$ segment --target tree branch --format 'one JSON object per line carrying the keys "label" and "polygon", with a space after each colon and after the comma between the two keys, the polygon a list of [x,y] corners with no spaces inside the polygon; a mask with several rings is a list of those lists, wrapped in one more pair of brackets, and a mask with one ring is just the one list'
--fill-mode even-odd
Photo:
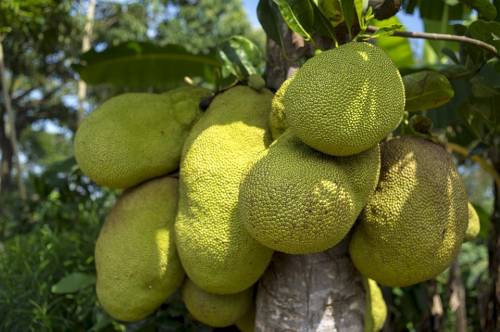
{"label": "tree branch", "polygon": [[[436,33],[417,32],[405,31],[392,31],[392,36],[398,37],[420,39],[437,40],[458,42],[470,44],[481,48],[487,51],[496,57],[500,57],[499,53],[494,46],[479,40],[464,36]],[[369,26],[365,29],[367,33],[373,33],[377,32],[380,28],[373,26]]]}
{"label": "tree branch", "polygon": [[[82,46],[81,51],[83,53],[89,50],[91,46],[92,29],[94,21],[96,2],[96,0],[89,0],[88,5],[86,16],[86,20],[84,28],[84,35],[82,41]],[[80,122],[83,121],[85,111],[84,106],[85,99],[87,95],[87,85],[80,77],[78,81],[78,123],[82,123]]]}
{"label": "tree branch", "polygon": [[7,78],[6,69],[4,60],[3,41],[3,36],[0,36],[0,78],[2,82],[2,99],[6,110],[7,118],[5,124],[5,132],[9,139],[10,140],[13,152],[13,156],[16,163],[16,175],[19,195],[22,201],[27,201],[27,196],[26,187],[23,180],[23,167],[21,163],[20,156],[19,147],[17,139],[16,125],[16,114],[12,108],[11,99],[11,94],[9,92],[13,85],[9,86]]}

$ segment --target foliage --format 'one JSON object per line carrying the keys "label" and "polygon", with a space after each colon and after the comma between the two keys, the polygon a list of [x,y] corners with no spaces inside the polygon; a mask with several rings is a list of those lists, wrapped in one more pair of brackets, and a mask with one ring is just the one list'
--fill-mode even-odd
{"label": "foliage", "polygon": [[161,22],[158,27],[158,34],[156,38],[160,45],[173,44],[184,45],[188,51],[196,53],[205,53],[233,35],[247,35],[251,32],[251,28],[241,4],[241,0],[224,1],[214,0],[196,0],[194,5],[190,2],[183,3],[175,10],[165,9],[166,13],[166,19]]}
{"label": "foliage", "polygon": [[176,45],[157,46],[151,43],[128,42],[117,46],[109,47],[103,52],[90,51],[84,54],[80,60],[83,64],[73,67],[78,71],[83,79],[90,84],[100,84],[105,83],[127,87],[134,90],[143,90],[147,88],[167,89],[182,83],[185,77],[201,77],[210,82],[214,82],[215,72],[221,66],[213,51],[207,54],[193,54],[186,51],[183,47]]}
{"label": "foliage", "polygon": [[[93,252],[93,244],[100,225],[100,221],[112,201],[113,196],[106,192],[97,193],[74,168],[72,160],[57,164],[40,175],[31,175],[31,184],[33,188],[32,202],[29,206],[29,211],[23,211],[14,219],[2,212],[2,223],[3,237],[9,238],[2,243],[0,254],[0,282],[2,286],[0,293],[0,329],[12,331],[39,331],[85,329],[90,329],[103,314],[96,309],[94,290],[90,283],[72,293],[51,292],[52,286],[67,274],[78,271],[84,275],[94,275]],[[89,199],[90,191],[95,193],[94,199]],[[12,230],[17,225],[16,235]],[[18,227],[23,226],[21,235]]]}

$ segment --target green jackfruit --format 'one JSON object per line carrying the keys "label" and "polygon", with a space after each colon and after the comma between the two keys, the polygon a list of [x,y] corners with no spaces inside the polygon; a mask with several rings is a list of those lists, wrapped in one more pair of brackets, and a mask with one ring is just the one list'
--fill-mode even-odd
{"label": "green jackfruit", "polygon": [[267,90],[259,92],[245,86],[237,86],[219,95],[213,100],[206,113],[194,127],[187,139],[183,151],[180,174],[180,195],[178,217],[175,225],[177,246],[182,263],[190,279],[200,287],[208,292],[220,294],[236,293],[248,288],[258,280],[270,261],[272,251],[255,241],[247,232],[237,214],[239,186],[243,173],[249,162],[255,159],[259,153],[265,149],[270,140],[269,131],[265,129],[271,106],[272,94]]}
{"label": "green jackfruit", "polygon": [[188,279],[184,284],[182,288],[182,298],[190,314],[197,320],[207,325],[214,327],[224,327],[232,325],[239,319],[245,315],[249,310],[252,304],[252,297],[253,293],[251,288],[238,293],[222,295],[209,293],[200,288]]}
{"label": "green jackfruit", "polygon": [[387,307],[382,294],[381,290],[375,281],[370,279],[364,278],[363,283],[365,288],[366,296],[365,308],[364,325],[364,332],[376,332],[382,330],[387,316]]}
{"label": "green jackfruit", "polygon": [[298,71],[286,91],[283,99],[288,123],[293,132],[304,142],[315,149],[327,154],[340,156],[353,155],[371,148],[397,127],[404,113],[405,95],[403,82],[398,70],[391,60],[382,50],[370,44],[353,42],[319,54],[308,60]]}
{"label": "green jackfruit", "polygon": [[285,109],[283,102],[283,97],[287,88],[294,77],[292,76],[284,81],[278,90],[273,98],[272,103],[272,110],[270,114],[269,122],[273,140],[275,140],[288,129],[288,124],[286,120]]}
{"label": "green jackfruit", "polygon": [[471,203],[469,201],[468,206],[468,225],[466,230],[465,239],[467,241],[472,240],[476,238],[480,231],[480,220],[478,215],[475,209]]}
{"label": "green jackfruit", "polygon": [[266,81],[259,75],[257,74],[251,74],[248,78],[248,86],[254,89],[255,90],[260,91],[265,88]]}
{"label": "green jackfruit", "polygon": [[255,239],[264,245],[275,250],[292,254],[300,254],[324,251],[341,241],[349,231],[377,184],[380,166],[380,150],[378,146],[355,156],[345,157],[335,157],[323,154],[307,146],[287,130],[250,168],[240,187],[239,212],[247,230]]}
{"label": "green jackfruit", "polygon": [[255,330],[256,310],[255,303],[252,303],[251,307],[241,318],[237,320],[235,324],[241,332],[254,332]]}
{"label": "green jackfruit", "polygon": [[76,160],[83,172],[99,185],[115,188],[127,188],[151,178],[166,174],[178,168],[182,145],[189,131],[201,114],[198,106],[202,98],[209,95],[208,89],[189,87],[183,87],[163,94],[135,93],[126,93],[110,99],[100,106],[83,121],[76,133],[74,147]]}
{"label": "green jackfruit", "polygon": [[152,313],[182,284],[184,273],[175,248],[173,228],[177,204],[177,180],[169,177],[163,177],[149,181],[124,192],[106,219],[96,243],[95,254],[97,277],[96,289],[98,298],[104,309],[114,318],[125,321],[134,321],[142,319]]}
{"label": "green jackfruit", "polygon": [[361,273],[383,285],[394,287],[408,286],[434,277],[446,269],[457,255],[464,237],[468,219],[467,198],[464,187],[452,159],[441,146],[418,138],[405,137],[387,141],[381,146],[382,164],[379,183],[375,192],[370,198],[354,231],[350,245],[350,252],[353,263]]}

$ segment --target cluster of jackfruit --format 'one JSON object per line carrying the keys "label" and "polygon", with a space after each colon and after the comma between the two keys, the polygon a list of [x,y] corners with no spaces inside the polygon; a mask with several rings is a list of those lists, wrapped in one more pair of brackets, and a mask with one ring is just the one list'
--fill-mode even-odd
{"label": "cluster of jackfruit", "polygon": [[477,215],[469,210],[465,190],[451,158],[442,147],[420,138],[402,137],[384,141],[403,118],[405,99],[404,86],[398,70],[384,52],[368,43],[350,43],[310,58],[275,94],[256,84],[238,85],[216,95],[205,112],[199,108],[200,102],[211,96],[208,90],[191,87],[181,88],[162,94],[126,94],[110,99],[90,115],[80,126],[75,139],[75,156],[83,172],[100,185],[125,189],[106,219],[96,244],[97,294],[101,305],[111,316],[124,321],[140,320],[151,314],[179,287],[188,310],[194,318],[210,326],[221,327],[236,324],[243,331],[252,331],[255,314],[253,287],[263,274],[274,251],[295,254],[315,253],[333,247],[352,232],[349,251],[355,266],[362,273],[367,294],[365,318],[366,331],[381,330],[387,311],[378,283],[388,286],[406,286],[432,278],[447,268],[455,257],[466,234],[469,212],[472,220],[466,236],[473,237],[479,232]]}

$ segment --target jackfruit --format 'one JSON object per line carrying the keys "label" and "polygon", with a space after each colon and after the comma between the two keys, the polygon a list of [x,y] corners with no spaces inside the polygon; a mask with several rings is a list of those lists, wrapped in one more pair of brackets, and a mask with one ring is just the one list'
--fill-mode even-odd
{"label": "jackfruit", "polygon": [[235,324],[240,331],[243,332],[254,332],[255,330],[256,310],[255,303],[252,303],[251,308],[240,318],[235,322]]}
{"label": "jackfruit", "polygon": [[365,288],[366,296],[365,306],[364,327],[364,332],[376,332],[382,330],[384,324],[387,317],[387,307],[382,294],[381,290],[375,281],[364,277],[363,283]]}
{"label": "jackfruit", "polygon": [[257,74],[251,74],[248,78],[248,86],[255,90],[260,91],[265,88],[266,81],[259,75]]}
{"label": "jackfruit", "polygon": [[287,88],[292,80],[293,79],[293,75],[286,80],[285,80],[277,91],[273,98],[272,103],[272,109],[269,120],[271,132],[273,140],[275,140],[288,129],[288,124],[286,120],[285,109],[283,102],[283,97]]}
{"label": "jackfruit", "polygon": [[188,279],[184,284],[182,288],[182,298],[190,314],[197,320],[207,325],[214,327],[224,327],[232,325],[247,313],[252,304],[252,288],[233,294],[228,294],[224,295],[208,293],[200,288]]}
{"label": "jackfruit", "polygon": [[368,43],[352,42],[319,54],[310,59],[298,70],[283,96],[287,122],[294,133],[304,142],[313,148],[327,154],[339,156],[353,155],[371,148],[397,127],[404,113],[405,97],[403,82],[398,70],[389,57],[380,49]]}
{"label": "jackfruit", "polygon": [[249,233],[258,241],[264,245],[275,250],[291,254],[303,254],[323,251],[335,245],[346,236],[377,184],[380,166],[380,151],[378,144],[371,149],[355,156],[343,157],[335,157],[323,154],[307,146],[288,130],[267,150],[261,154],[245,176],[240,187],[239,206],[240,217]]}
{"label": "jackfruit", "polygon": [[480,231],[480,220],[478,215],[475,209],[471,203],[469,201],[468,206],[468,222],[464,240],[468,241],[472,240],[476,238]]}
{"label": "jackfruit", "polygon": [[452,159],[441,146],[418,138],[404,137],[391,140],[381,145],[382,163],[379,183],[375,192],[370,198],[353,233],[350,245],[350,254],[355,267],[364,275],[383,285],[394,287],[408,286],[434,277],[446,269],[457,255],[464,237],[468,219],[467,198],[464,187]]}
{"label": "jackfruit", "polygon": [[99,185],[115,188],[128,188],[148,179],[166,174],[178,168],[182,145],[189,131],[201,114],[198,106],[202,98],[209,95],[209,91],[201,88],[183,87],[163,94],[137,93],[127,93],[111,98],[90,114],[79,127],[75,137],[74,147],[76,160],[84,173]]}
{"label": "jackfruit", "polygon": [[184,273],[175,248],[173,228],[177,204],[177,180],[169,177],[163,177],[149,181],[126,191],[119,199],[109,214],[102,228],[95,247],[95,257],[97,276],[96,290],[99,301],[105,310],[114,318],[125,321],[134,321],[142,319],[152,313],[182,284]]}
{"label": "jackfruit", "polygon": [[266,126],[271,106],[272,94],[267,90],[259,92],[245,86],[237,86],[215,97],[205,114],[193,128],[185,143],[181,162],[180,177],[180,193],[179,208],[175,226],[177,246],[182,263],[189,278],[201,288],[211,293],[224,294],[240,292],[254,284],[263,273],[271,258],[273,252],[256,241],[247,233],[237,213],[237,206],[240,182],[247,164],[257,157],[258,153],[264,150],[270,141],[269,131]]}

